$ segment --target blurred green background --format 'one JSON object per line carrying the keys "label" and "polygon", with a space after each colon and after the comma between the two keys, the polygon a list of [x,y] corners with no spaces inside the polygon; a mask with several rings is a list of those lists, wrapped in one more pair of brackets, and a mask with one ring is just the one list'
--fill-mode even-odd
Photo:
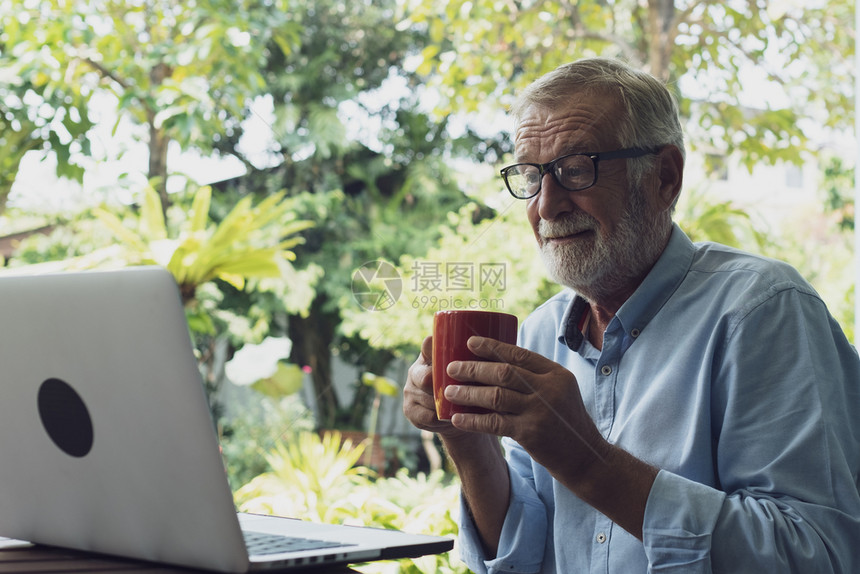
{"label": "blurred green background", "polygon": [[[379,0],[81,1],[0,0],[0,273],[17,273],[148,264],[165,265],[177,279],[237,502],[243,508],[320,520],[384,525],[444,534],[455,533],[456,481],[433,438],[413,430],[400,414],[399,388],[437,309],[454,307],[505,310],[522,318],[557,289],[543,274],[521,204],[509,197],[497,175],[511,153],[510,120],[505,112],[517,88],[568,60],[591,55],[618,56],[666,81],[680,102],[690,155],[676,220],[694,240],[715,240],[788,261],[812,281],[852,339],[854,322],[854,51],[854,3],[664,1]],[[461,572],[454,555],[368,566],[367,571]]]}

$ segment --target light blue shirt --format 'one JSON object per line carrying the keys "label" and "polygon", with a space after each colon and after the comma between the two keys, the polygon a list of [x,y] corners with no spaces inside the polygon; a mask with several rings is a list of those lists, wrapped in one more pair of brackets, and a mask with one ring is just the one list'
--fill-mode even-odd
{"label": "light blue shirt", "polygon": [[714,244],[693,244],[677,226],[665,251],[648,276],[607,327],[602,353],[584,339],[576,326],[586,304],[568,290],[540,306],[522,325],[519,344],[562,364],[576,376],[585,405],[604,438],[661,469],[647,501],[642,543],[560,485],[515,442],[503,438],[513,491],[496,559],[485,560],[477,534],[463,504],[460,543],[460,555],[475,572],[560,573],[728,573],[860,574],[860,360],[815,290],[788,265]]}

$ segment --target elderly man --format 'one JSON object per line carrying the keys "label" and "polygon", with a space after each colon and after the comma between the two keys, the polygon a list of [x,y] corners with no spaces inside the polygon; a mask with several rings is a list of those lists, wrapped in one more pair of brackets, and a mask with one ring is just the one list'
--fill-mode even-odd
{"label": "elderly man", "polygon": [[501,170],[509,192],[523,201],[549,275],[568,289],[544,303],[523,322],[517,347],[473,336],[470,349],[488,362],[453,362],[447,370],[455,380],[482,384],[450,386],[446,395],[452,402],[489,408],[490,414],[456,414],[449,423],[437,420],[434,411],[429,337],[409,373],[404,395],[404,413],[415,426],[438,433],[462,480],[461,556],[475,572],[640,573],[649,572],[860,573],[860,360],[816,292],[790,266],[715,244],[693,244],[670,218],[682,185],[684,149],[676,104],[664,86],[652,77],[613,60],[589,59],[560,67],[524,90],[513,110],[516,120],[516,164]]}

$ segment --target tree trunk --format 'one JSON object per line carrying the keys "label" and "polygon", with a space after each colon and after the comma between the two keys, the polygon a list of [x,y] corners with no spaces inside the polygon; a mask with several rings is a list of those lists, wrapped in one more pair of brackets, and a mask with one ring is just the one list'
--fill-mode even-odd
{"label": "tree trunk", "polygon": [[668,81],[669,75],[671,55],[677,33],[674,19],[676,10],[673,0],[648,0],[648,7],[648,60],[647,65],[649,73],[664,81]]}
{"label": "tree trunk", "polygon": [[325,295],[318,295],[312,304],[307,317],[291,316],[289,322],[289,336],[293,344],[291,355],[291,361],[296,364],[309,367],[317,407],[316,422],[318,428],[334,428],[340,407],[339,401],[333,386],[331,348],[334,338],[335,317],[323,310],[326,300]]}
{"label": "tree trunk", "polygon": [[20,164],[24,157],[29,151],[38,149],[41,140],[29,136],[36,128],[35,124],[28,122],[21,122],[21,128],[16,131],[4,125],[5,153],[0,160],[0,194],[0,215],[4,212],[8,197],[20,168]]}
{"label": "tree trunk", "polygon": [[[150,110],[148,114],[149,134],[149,155],[148,178],[155,188],[161,199],[162,208],[165,218],[170,202],[167,192],[167,155],[170,138],[163,126],[156,125],[154,110]],[[158,87],[171,75],[172,69],[161,61],[153,67],[150,73],[151,91],[155,93]]]}
{"label": "tree trunk", "polygon": [[148,178],[155,188],[161,198],[162,210],[166,218],[166,213],[170,203],[166,188],[167,170],[167,154],[169,139],[164,130],[158,128],[151,122],[149,126],[149,155]]}

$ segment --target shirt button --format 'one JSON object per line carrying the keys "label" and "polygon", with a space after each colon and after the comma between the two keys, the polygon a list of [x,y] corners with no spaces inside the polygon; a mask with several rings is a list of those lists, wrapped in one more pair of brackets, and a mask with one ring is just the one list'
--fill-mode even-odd
{"label": "shirt button", "polygon": [[633,338],[637,338],[640,334],[642,332],[638,329],[632,329],[630,333]]}
{"label": "shirt button", "polygon": [[602,544],[606,542],[606,535],[603,533],[599,533],[596,537],[597,542],[600,544]]}
{"label": "shirt button", "polygon": [[612,367],[608,365],[604,365],[601,369],[601,373],[605,376],[609,376],[612,372]]}

